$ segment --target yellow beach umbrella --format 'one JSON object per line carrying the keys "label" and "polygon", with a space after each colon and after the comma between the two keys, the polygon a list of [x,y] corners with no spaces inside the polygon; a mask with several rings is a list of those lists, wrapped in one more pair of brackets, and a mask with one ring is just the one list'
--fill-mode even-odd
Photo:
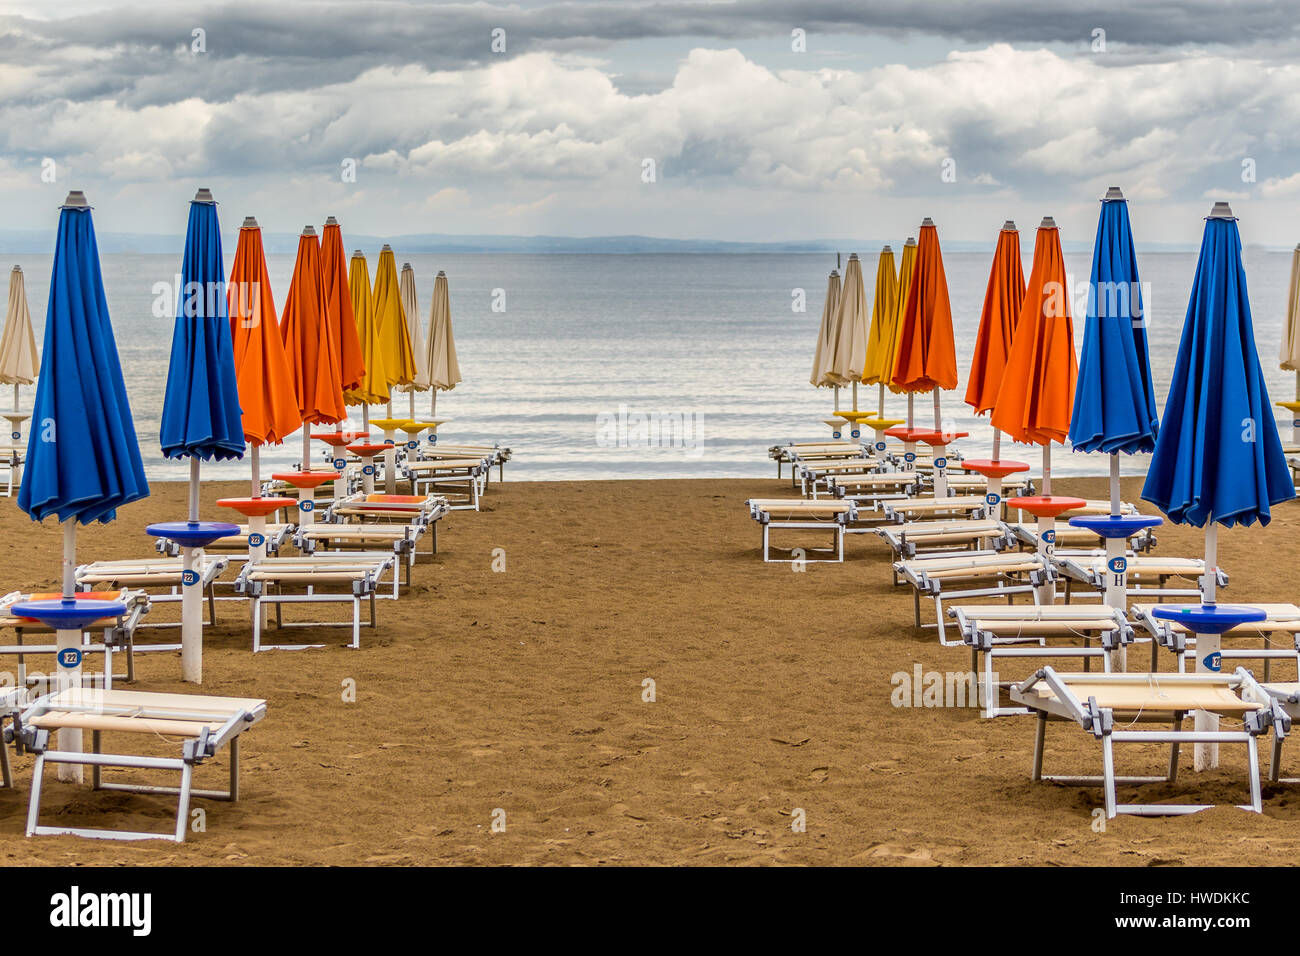
{"label": "yellow beach umbrella", "polygon": [[431,405],[431,416],[436,415],[436,400],[438,390],[450,390],[462,381],[454,339],[450,312],[448,279],[444,271],[440,271],[436,277],[431,305],[427,365],[432,392]]}
{"label": "yellow beach umbrella", "polygon": [[387,403],[390,395],[378,330],[372,306],[372,294],[367,261],[361,251],[357,249],[351,257],[349,268],[349,290],[365,369],[360,387],[345,393],[345,401],[350,405],[362,405],[365,425],[369,425],[368,405]]}
{"label": "yellow beach umbrella", "polygon": [[917,245],[915,238],[909,237],[905,242],[899,265],[898,290],[896,301],[896,308],[893,320],[893,336],[889,346],[889,351],[885,359],[890,375],[886,383],[893,392],[898,393],[905,391],[895,384],[892,375],[901,335],[902,325],[900,320],[906,309],[916,259]]}
{"label": "yellow beach umbrella", "polygon": [[[417,367],[411,344],[406,316],[401,302],[400,285],[393,252],[389,245],[385,245],[381,251],[377,267],[372,298],[372,309],[375,322],[378,328],[379,346],[383,359],[382,363],[388,390],[397,385],[411,385],[415,380]],[[388,400],[391,407],[391,393]]]}
{"label": "yellow beach umbrella", "polygon": [[866,384],[875,384],[879,386],[879,401],[877,414],[883,418],[883,394],[885,385],[892,375],[893,344],[896,338],[898,286],[898,280],[892,248],[885,244],[879,257],[876,278],[874,299],[862,382]]}

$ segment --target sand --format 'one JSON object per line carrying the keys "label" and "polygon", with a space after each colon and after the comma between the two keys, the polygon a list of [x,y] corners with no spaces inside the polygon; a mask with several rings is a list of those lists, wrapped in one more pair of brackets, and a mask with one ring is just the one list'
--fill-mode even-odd
{"label": "sand", "polygon": [[[892,674],[967,668],[967,654],[913,628],[910,593],[891,587],[884,545],[872,536],[852,536],[844,565],[813,565],[804,574],[758,560],[758,530],[742,504],[747,497],[786,494],[775,479],[494,484],[483,513],[455,512],[442,526],[440,554],[416,567],[414,592],[379,606],[379,628],[363,631],[362,650],[345,650],[343,631],[316,631],[330,648],[253,655],[239,604],[220,605],[221,624],[207,633],[205,692],[267,698],[269,717],[244,738],[243,797],[237,804],[206,802],[206,830],[182,845],[22,837],[32,758],[16,757],[18,789],[0,792],[0,859],[9,864],[1085,864],[1136,865],[1291,863],[1300,855],[1300,787],[1266,786],[1263,817],[1230,806],[1245,799],[1242,748],[1225,749],[1222,770],[1196,775],[1186,753],[1179,784],[1143,787],[1142,797],[1228,804],[1187,818],[1119,819],[1093,831],[1099,791],[1030,783],[1031,718],[980,719],[973,710],[892,707]],[[1293,602],[1300,506],[1286,504],[1269,527],[1223,532],[1219,561],[1234,577],[1223,598]],[[164,798],[102,793],[50,783],[45,821],[166,830],[174,805]],[[52,588],[58,577],[60,530],[36,525],[5,503],[0,518],[8,558],[6,588]],[[124,509],[116,523],[82,531],[83,560],[148,555],[144,524],[183,513],[183,485],[158,484],[151,499]],[[1095,773],[1100,749],[1076,727],[1058,726],[1048,736],[1049,770]],[[182,692],[177,653],[139,654],[138,689]],[[1159,532],[1161,553],[1196,554],[1199,532],[1167,527]],[[1160,768],[1159,752],[1121,751],[1120,769]],[[1101,496],[1102,481],[1058,481],[1058,491]],[[243,490],[234,484],[205,487],[205,502]],[[200,772],[219,783],[225,759]],[[1286,754],[1290,772],[1300,770],[1298,744]],[[504,549],[505,571],[493,571],[494,549]]]}

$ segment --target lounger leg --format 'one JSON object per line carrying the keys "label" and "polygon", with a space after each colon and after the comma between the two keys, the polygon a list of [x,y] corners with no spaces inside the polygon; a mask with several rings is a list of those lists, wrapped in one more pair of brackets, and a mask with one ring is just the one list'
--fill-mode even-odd
{"label": "lounger leg", "polygon": [[[1176,781],[1180,754],[1180,743],[1175,739],[1170,746],[1170,757],[1167,778],[1168,782],[1172,783]],[[1182,714],[1175,714],[1172,730],[1177,732],[1181,725],[1182,721]]]}
{"label": "lounger leg", "polygon": [[1044,754],[1045,734],[1047,720],[1045,711],[1038,711],[1035,732],[1033,763],[1031,779],[1036,782],[1042,780],[1042,770]]}
{"label": "lounger leg", "polygon": [[1256,738],[1253,734],[1247,737],[1248,761],[1248,770],[1250,783],[1251,801],[1250,809],[1257,813],[1262,813],[1262,799],[1260,777],[1258,763],[1258,750]]}
{"label": "lounger leg", "polygon": [[1116,806],[1117,799],[1114,765],[1113,741],[1111,736],[1108,732],[1102,737],[1103,759],[1103,784],[1106,815],[1107,819],[1113,819],[1117,814]]}
{"label": "lounger leg", "polygon": [[2,776],[3,784],[5,788],[11,789],[14,787],[8,746],[4,741],[2,736],[0,736],[0,776]]}
{"label": "lounger leg", "polygon": [[1269,778],[1270,782],[1278,782],[1280,773],[1280,762],[1283,740],[1285,740],[1274,731],[1271,752],[1269,774]]}
{"label": "lounger leg", "polygon": [[185,763],[182,769],[175,836],[175,842],[184,843],[188,822],[190,797],[193,769],[193,764]]}
{"label": "lounger leg", "polygon": [[45,756],[43,752],[38,754],[34,763],[26,831],[26,836],[30,837],[34,835],[37,825],[43,781],[43,776],[45,761]]}
{"label": "lounger leg", "polygon": [[263,614],[262,613],[261,597],[256,595],[252,597],[252,604],[253,652],[257,654],[260,650],[261,627]]}
{"label": "lounger leg", "polygon": [[239,737],[232,738],[229,745],[230,755],[230,768],[229,799],[233,802],[239,800]]}
{"label": "lounger leg", "polygon": [[993,668],[993,654],[986,650],[985,655],[985,711],[984,716],[991,719],[997,715],[998,689],[995,684],[995,676]]}
{"label": "lounger leg", "polygon": [[921,628],[920,599],[920,593],[919,589],[914,589],[913,593],[914,601],[914,618],[916,628]]}
{"label": "lounger leg", "polygon": [[208,589],[209,609],[209,624],[215,626],[216,622],[215,617],[216,602],[215,604],[215,581],[209,583]]}

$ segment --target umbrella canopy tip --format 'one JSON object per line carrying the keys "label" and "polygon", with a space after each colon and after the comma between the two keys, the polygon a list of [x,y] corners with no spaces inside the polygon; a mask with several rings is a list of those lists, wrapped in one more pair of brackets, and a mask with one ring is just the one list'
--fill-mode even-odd
{"label": "umbrella canopy tip", "polygon": [[305,226],[301,234],[302,237],[314,237],[317,235],[313,226],[309,224],[310,225]]}
{"label": "umbrella canopy tip", "polygon": [[327,226],[338,225],[338,220],[332,215],[327,217],[324,224]]}
{"label": "umbrella canopy tip", "polygon": [[854,261],[858,260],[858,255],[855,253],[850,253],[849,257],[849,261]]}
{"label": "umbrella canopy tip", "polygon": [[904,243],[905,247],[908,246],[916,246],[916,239],[913,237],[908,237]]}
{"label": "umbrella canopy tip", "polygon": [[197,203],[214,204],[215,200],[212,195],[211,190],[207,187],[201,187],[197,189],[194,199],[191,202]]}
{"label": "umbrella canopy tip", "polygon": [[14,265],[11,272],[17,273],[21,273],[22,269],[20,265]]}
{"label": "umbrella canopy tip", "polygon": [[1225,201],[1216,201],[1208,217],[1210,219],[1235,219],[1229,203]]}
{"label": "umbrella canopy tip", "polygon": [[392,248],[390,244],[385,243],[381,249],[381,253],[388,252],[392,252]]}
{"label": "umbrella canopy tip", "polygon": [[1003,222],[1002,231],[1016,232],[1017,228],[1015,222],[1009,219]]}
{"label": "umbrella canopy tip", "polygon": [[254,216],[246,216],[243,221],[240,229],[255,229],[260,228],[256,219]]}
{"label": "umbrella canopy tip", "polygon": [[361,249],[355,249],[352,258],[364,258],[364,255]]}
{"label": "umbrella canopy tip", "polygon": [[931,217],[926,216],[921,223],[922,227],[933,227],[935,224]]}
{"label": "umbrella canopy tip", "polygon": [[1102,201],[1124,201],[1124,197],[1121,189],[1117,186],[1110,186],[1107,191]]}
{"label": "umbrella canopy tip", "polygon": [[91,208],[83,191],[79,190],[73,190],[69,192],[61,209],[87,209]]}
{"label": "umbrella canopy tip", "polygon": [[413,271],[413,267],[412,267],[411,263],[407,262],[403,264],[402,271]]}
{"label": "umbrella canopy tip", "polygon": [[892,254],[892,249],[889,244],[885,244],[882,248],[881,253],[884,254]]}
{"label": "umbrella canopy tip", "polygon": [[1056,224],[1052,216],[1044,216],[1039,227],[1041,229],[1053,229],[1057,228]]}
{"label": "umbrella canopy tip", "polygon": [[[437,274],[438,277],[442,277],[445,278],[446,274],[444,270],[440,270]],[[1300,246],[1297,247],[1300,248]]]}
{"label": "umbrella canopy tip", "polygon": [[833,269],[830,274],[829,278],[839,278],[839,274],[838,270]]}

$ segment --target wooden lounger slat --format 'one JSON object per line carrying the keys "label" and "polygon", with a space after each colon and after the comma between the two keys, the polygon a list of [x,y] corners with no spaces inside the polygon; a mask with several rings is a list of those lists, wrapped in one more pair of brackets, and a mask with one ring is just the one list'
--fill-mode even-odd
{"label": "wooden lounger slat", "polygon": [[[1068,689],[1080,702],[1094,696],[1099,706],[1114,710],[1117,719],[1123,714],[1139,712],[1171,713],[1177,711],[1205,710],[1227,716],[1238,716],[1265,708],[1263,704],[1244,701],[1222,684],[1208,683],[1204,684],[1167,682],[1161,683],[1156,674],[1150,684],[1113,684],[1072,679],[1067,684]],[[1056,696],[1045,684],[1038,684],[1033,688],[1042,699],[1050,699]]]}
{"label": "wooden lounger slat", "polygon": [[162,718],[114,716],[101,714],[56,712],[49,712],[32,718],[30,722],[33,726],[44,729],[75,728],[94,731],[110,731],[193,737],[202,733],[204,729],[215,730],[224,723],[225,719],[215,719],[209,723]]}

